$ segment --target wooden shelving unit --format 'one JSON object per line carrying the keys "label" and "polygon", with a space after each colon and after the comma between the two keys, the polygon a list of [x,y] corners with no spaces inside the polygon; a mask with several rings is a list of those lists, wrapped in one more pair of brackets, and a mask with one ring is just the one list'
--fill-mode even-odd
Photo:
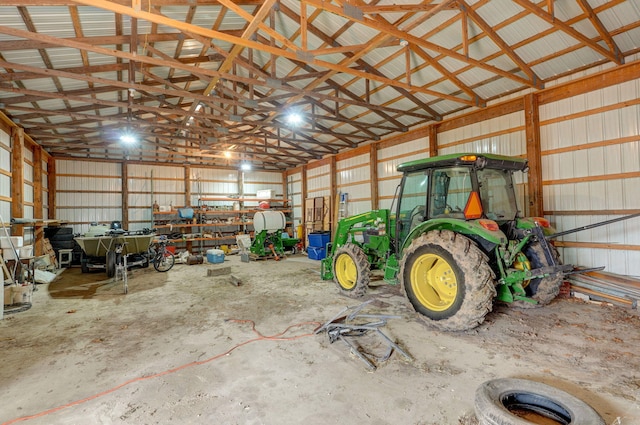
{"label": "wooden shelving unit", "polygon": [[[251,233],[253,229],[253,214],[259,211],[265,211],[258,207],[259,203],[265,201],[271,205],[270,209],[283,212],[287,218],[287,224],[291,224],[290,217],[292,210],[289,206],[290,201],[278,198],[268,199],[249,197],[236,198],[222,197],[204,197],[199,199],[199,206],[194,209],[194,219],[186,219],[180,218],[178,209],[167,212],[153,212],[154,224],[153,229],[162,234],[179,233],[190,236],[179,239],[170,239],[174,243],[186,243],[186,249],[192,252],[193,242],[212,242],[214,246],[235,244],[235,235],[242,233]],[[211,230],[213,236],[209,237],[201,236],[207,230]],[[225,203],[223,205],[206,205],[207,202]],[[234,203],[238,203],[239,209],[233,209]],[[232,221],[227,219],[234,216],[238,218]]]}

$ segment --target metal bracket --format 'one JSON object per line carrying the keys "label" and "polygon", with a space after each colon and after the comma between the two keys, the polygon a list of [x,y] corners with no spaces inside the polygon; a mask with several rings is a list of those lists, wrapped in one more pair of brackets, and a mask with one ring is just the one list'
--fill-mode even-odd
{"label": "metal bracket", "polygon": [[[386,324],[388,319],[402,318],[399,316],[389,315],[359,314],[363,309],[373,301],[369,300],[357,306],[347,307],[334,316],[328,321],[315,330],[316,334],[326,330],[330,343],[340,340],[348,346],[353,354],[354,354],[364,362],[368,370],[374,371],[377,367],[375,363],[380,363],[389,359],[394,351],[397,351],[407,359],[412,360],[411,356],[407,353],[379,329]],[[388,346],[387,352],[383,355],[379,357],[364,353],[360,346],[355,344],[350,338],[362,336],[366,334],[372,331],[382,339]]]}

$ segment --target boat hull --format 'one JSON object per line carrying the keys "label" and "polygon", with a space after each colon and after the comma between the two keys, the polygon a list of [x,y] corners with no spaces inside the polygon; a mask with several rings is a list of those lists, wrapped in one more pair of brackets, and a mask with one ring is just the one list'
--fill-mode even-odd
{"label": "boat hull", "polygon": [[119,245],[122,245],[122,255],[135,254],[139,254],[146,253],[154,237],[153,233],[146,235],[125,235],[77,237],[75,239],[82,249],[85,254],[89,256],[100,257],[104,257],[108,252],[113,251],[115,252]]}

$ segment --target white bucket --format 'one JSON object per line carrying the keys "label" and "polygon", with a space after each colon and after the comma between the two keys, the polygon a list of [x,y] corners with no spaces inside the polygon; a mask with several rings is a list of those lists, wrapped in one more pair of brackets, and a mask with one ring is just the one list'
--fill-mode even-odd
{"label": "white bucket", "polygon": [[272,232],[278,230],[284,229],[286,226],[286,219],[284,215],[281,211],[260,211],[256,212],[253,218],[254,230],[258,233],[264,230],[268,232]]}

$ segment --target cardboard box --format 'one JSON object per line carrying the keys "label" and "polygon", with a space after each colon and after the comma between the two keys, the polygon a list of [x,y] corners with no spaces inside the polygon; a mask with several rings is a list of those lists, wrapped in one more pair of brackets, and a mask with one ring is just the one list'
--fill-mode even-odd
{"label": "cardboard box", "polygon": [[13,304],[28,303],[32,303],[33,284],[32,283],[26,285],[20,286],[12,286],[13,298]]}
{"label": "cardboard box", "polygon": [[4,286],[4,305],[9,305],[13,303],[12,298],[13,296],[11,290],[12,286]]}
{"label": "cardboard box", "polygon": [[260,199],[273,199],[276,197],[275,190],[271,189],[267,189],[269,190],[257,190],[256,193],[256,197]]}
{"label": "cardboard box", "polygon": [[24,285],[12,285],[4,287],[4,305],[18,304],[25,303],[32,303],[33,284],[30,284]]}

